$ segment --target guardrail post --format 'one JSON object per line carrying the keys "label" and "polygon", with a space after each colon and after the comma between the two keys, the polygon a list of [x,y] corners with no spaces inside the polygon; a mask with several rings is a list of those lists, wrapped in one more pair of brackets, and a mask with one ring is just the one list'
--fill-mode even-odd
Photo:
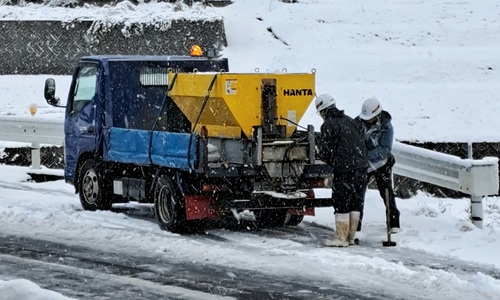
{"label": "guardrail post", "polygon": [[41,166],[40,149],[40,144],[36,142],[33,142],[31,146],[31,160],[32,164],[31,165],[31,169],[41,169],[40,164]]}
{"label": "guardrail post", "polygon": [[[481,229],[483,228],[483,205],[482,201],[483,197],[481,196],[471,196],[471,220],[473,224],[477,227]],[[467,153],[468,159],[473,159],[473,144],[469,141],[467,144]]]}
{"label": "guardrail post", "polygon": [[470,142],[468,142],[467,146],[468,148],[468,152],[467,150],[468,157],[469,159],[473,159],[473,144]]}
{"label": "guardrail post", "polygon": [[481,196],[471,196],[471,219],[473,224],[477,227],[481,229],[483,228],[483,205],[482,201],[483,197]]}

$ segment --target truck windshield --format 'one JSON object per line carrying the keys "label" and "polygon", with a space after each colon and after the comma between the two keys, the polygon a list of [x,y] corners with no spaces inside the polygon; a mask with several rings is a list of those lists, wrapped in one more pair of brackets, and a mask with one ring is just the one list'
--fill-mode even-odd
{"label": "truck windshield", "polygon": [[75,89],[73,94],[72,113],[76,113],[81,110],[84,106],[92,100],[94,96],[96,91],[97,71],[97,66],[85,66],[81,67],[78,73],[78,77],[76,78]]}

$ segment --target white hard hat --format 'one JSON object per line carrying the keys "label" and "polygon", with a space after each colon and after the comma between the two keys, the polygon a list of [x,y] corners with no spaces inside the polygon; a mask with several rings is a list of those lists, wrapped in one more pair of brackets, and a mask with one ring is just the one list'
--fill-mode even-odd
{"label": "white hard hat", "polygon": [[316,108],[318,113],[327,108],[333,105],[335,105],[336,101],[335,100],[331,95],[327,94],[323,94],[321,95],[316,97],[315,104]]}
{"label": "white hard hat", "polygon": [[379,114],[382,110],[383,109],[379,101],[375,98],[369,98],[364,101],[359,117],[364,120],[369,120],[373,118]]}

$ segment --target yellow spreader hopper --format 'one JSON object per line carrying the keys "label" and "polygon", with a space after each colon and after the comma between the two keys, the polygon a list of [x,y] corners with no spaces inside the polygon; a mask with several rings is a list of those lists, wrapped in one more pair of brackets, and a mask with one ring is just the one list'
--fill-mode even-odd
{"label": "yellow spreader hopper", "polygon": [[[195,132],[200,132],[201,126],[205,126],[208,130],[208,135],[214,137],[240,138],[244,136],[248,138],[252,136],[253,126],[272,125],[286,125],[286,137],[290,137],[300,121],[315,96],[315,78],[314,73],[251,73],[168,73],[168,83],[171,87],[170,96],[191,123]],[[273,91],[269,97],[269,90]]]}

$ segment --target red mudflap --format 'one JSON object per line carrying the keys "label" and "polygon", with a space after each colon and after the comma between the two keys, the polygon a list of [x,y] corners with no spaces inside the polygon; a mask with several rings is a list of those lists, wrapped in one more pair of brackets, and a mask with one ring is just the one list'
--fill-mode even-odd
{"label": "red mudflap", "polygon": [[[289,209],[288,212],[291,215],[309,215],[313,216],[315,215],[315,211],[314,207],[305,207],[307,208],[299,209]],[[315,198],[315,194],[313,189],[311,189],[307,191],[306,194],[307,199],[313,199]]]}
{"label": "red mudflap", "polygon": [[308,208],[297,210],[299,209],[289,209],[288,212],[291,215],[309,215],[313,216],[315,215],[315,211],[314,207],[306,207]]}
{"label": "red mudflap", "polygon": [[203,219],[212,218],[218,218],[220,215],[218,211],[211,209],[211,204],[213,197],[209,195],[185,195],[186,213],[187,220]]}

